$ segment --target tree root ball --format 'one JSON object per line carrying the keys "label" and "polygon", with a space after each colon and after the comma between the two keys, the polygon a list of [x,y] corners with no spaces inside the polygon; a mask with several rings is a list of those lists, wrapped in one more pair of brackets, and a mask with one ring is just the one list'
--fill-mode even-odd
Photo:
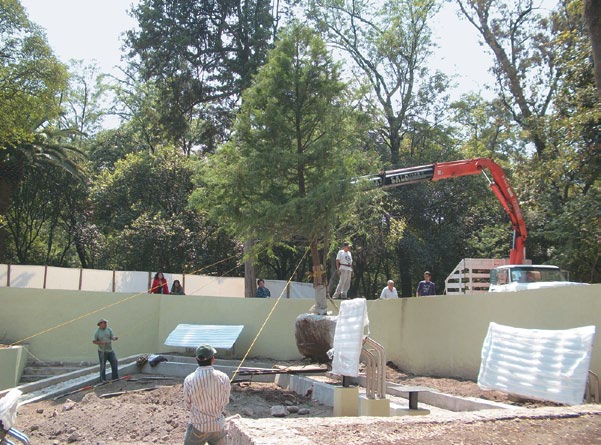
{"label": "tree root ball", "polygon": [[309,314],[300,314],[295,321],[295,337],[298,350],[303,356],[319,363],[327,363],[331,361],[326,352],[333,347],[334,334],[337,320],[337,316],[328,316]]}

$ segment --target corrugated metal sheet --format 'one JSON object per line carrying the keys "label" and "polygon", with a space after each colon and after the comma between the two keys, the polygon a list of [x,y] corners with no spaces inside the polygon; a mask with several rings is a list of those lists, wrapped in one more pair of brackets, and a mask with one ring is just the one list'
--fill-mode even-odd
{"label": "corrugated metal sheet", "polygon": [[228,350],[232,349],[241,332],[244,327],[243,325],[203,325],[179,324],[169,335],[165,341],[164,345],[191,348],[195,348],[202,344],[208,344],[217,349],[224,349]]}

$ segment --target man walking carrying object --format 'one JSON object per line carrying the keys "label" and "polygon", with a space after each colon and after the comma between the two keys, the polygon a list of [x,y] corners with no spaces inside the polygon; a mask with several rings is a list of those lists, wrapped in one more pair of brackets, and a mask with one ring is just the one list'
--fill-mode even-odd
{"label": "man walking carrying object", "polygon": [[107,327],[107,319],[100,319],[97,324],[98,328],[95,333],[92,342],[98,346],[98,355],[100,366],[100,378],[101,382],[106,381],[106,362],[109,361],[111,368],[111,377],[113,381],[119,378],[118,373],[118,362],[115,354],[112,348],[112,341],[118,340],[118,337],[114,336],[111,328]]}
{"label": "man walking carrying object", "polygon": [[342,248],[338,253],[336,260],[336,268],[339,274],[339,282],[335,292],[332,298],[336,298],[347,299],[347,292],[350,287],[350,284],[353,271],[352,260],[352,256],[350,252],[350,243],[344,243]]}
{"label": "man walking carrying object", "polygon": [[190,411],[187,429],[184,440],[184,445],[203,445],[207,443],[211,445],[225,445],[225,430],[223,410],[229,401],[230,391],[230,381],[226,374],[213,368],[216,351],[211,345],[200,345],[196,351],[196,360],[198,364],[198,368],[186,377],[183,384],[184,404],[185,408]]}

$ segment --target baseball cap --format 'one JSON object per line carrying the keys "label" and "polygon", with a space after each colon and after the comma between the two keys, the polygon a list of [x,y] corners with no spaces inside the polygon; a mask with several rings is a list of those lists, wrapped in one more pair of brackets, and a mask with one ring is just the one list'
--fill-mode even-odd
{"label": "baseball cap", "polygon": [[107,322],[109,321],[103,318],[101,319],[97,322],[98,327],[101,323],[105,322]]}
{"label": "baseball cap", "polygon": [[207,360],[211,358],[217,353],[216,349],[211,346],[207,344],[203,344],[205,345],[200,345],[196,350],[196,357],[203,360]]}

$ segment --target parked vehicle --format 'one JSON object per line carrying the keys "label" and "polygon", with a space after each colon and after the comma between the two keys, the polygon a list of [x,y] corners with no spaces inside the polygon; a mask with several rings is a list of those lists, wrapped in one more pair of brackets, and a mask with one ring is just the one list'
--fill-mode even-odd
{"label": "parked vehicle", "polygon": [[[391,188],[424,181],[436,181],[470,175],[483,174],[488,181],[491,189],[503,207],[511,222],[513,233],[512,243],[509,254],[509,265],[490,270],[490,284],[489,291],[495,292],[504,291],[512,291],[584,284],[571,282],[562,277],[560,269],[555,266],[549,266],[527,265],[525,246],[527,231],[517,197],[501,167],[490,158],[477,158],[472,159],[437,163],[426,165],[383,171],[376,175],[372,175],[359,179],[365,179],[373,186],[381,188]],[[484,287],[482,272],[479,273],[479,286]],[[529,273],[532,281],[527,281]],[[487,175],[486,170],[491,175],[492,179]],[[466,291],[465,285],[461,291]]]}
{"label": "parked vehicle", "polygon": [[489,292],[513,292],[526,290],[556,287],[588,285],[583,283],[569,281],[565,275],[557,266],[547,265],[504,265],[491,270],[490,275],[490,283]]}

